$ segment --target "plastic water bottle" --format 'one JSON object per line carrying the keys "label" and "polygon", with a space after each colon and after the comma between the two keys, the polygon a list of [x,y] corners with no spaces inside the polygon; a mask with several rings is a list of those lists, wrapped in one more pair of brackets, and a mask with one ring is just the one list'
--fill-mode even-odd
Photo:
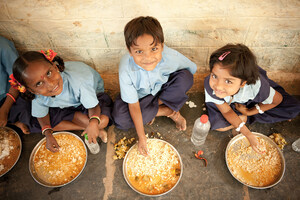
{"label": "plastic water bottle", "polygon": [[297,139],[297,140],[292,143],[292,149],[297,152],[300,152],[300,138]]}
{"label": "plastic water bottle", "polygon": [[91,143],[88,142],[88,138],[87,134],[84,135],[85,139],[85,142],[87,146],[92,154],[96,154],[100,152],[100,147],[98,143],[99,142],[95,143],[91,142]]}
{"label": "plastic water bottle", "polygon": [[199,146],[205,143],[206,138],[210,129],[210,123],[207,115],[203,114],[201,117],[197,118],[194,124],[194,125],[191,138],[192,143],[196,146]]}

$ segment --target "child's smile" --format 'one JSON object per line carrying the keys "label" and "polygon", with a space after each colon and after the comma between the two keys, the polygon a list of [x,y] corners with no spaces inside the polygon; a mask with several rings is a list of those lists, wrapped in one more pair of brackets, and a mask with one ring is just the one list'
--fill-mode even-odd
{"label": "child's smile", "polygon": [[242,84],[242,80],[240,78],[234,77],[230,74],[230,69],[228,68],[224,68],[221,64],[217,63],[216,63],[213,68],[210,77],[209,83],[210,87],[214,90],[215,95],[220,98],[224,98],[227,96],[231,96],[237,93],[242,86],[243,88],[246,82],[245,80]]}
{"label": "child's smile", "polygon": [[63,81],[58,69],[55,64],[52,65],[46,62],[34,62],[29,64],[29,65],[24,72],[24,75],[26,83],[29,89],[32,93],[44,96],[54,96],[58,95],[62,92],[63,88]]}
{"label": "child's smile", "polygon": [[159,43],[155,44],[155,42],[152,36],[147,34],[138,37],[135,42],[130,48],[129,52],[130,54],[133,58],[136,64],[148,71],[152,71],[162,59],[163,44]]}

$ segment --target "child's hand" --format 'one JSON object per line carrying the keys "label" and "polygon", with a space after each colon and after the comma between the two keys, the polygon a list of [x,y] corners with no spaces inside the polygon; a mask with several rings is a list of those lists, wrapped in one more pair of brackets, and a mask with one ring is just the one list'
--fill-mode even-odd
{"label": "child's hand", "polygon": [[46,148],[52,152],[58,152],[59,150],[59,146],[56,140],[53,136],[52,133],[45,133],[46,139]]}
{"label": "child's hand", "polygon": [[248,139],[253,150],[256,151],[256,152],[261,154],[265,152],[260,151],[260,146],[258,141],[256,137],[256,135],[255,137],[252,133],[251,135],[247,136],[247,140]]}
{"label": "child's hand", "polygon": [[138,145],[138,151],[144,156],[148,156],[147,141],[146,135],[145,137],[141,138],[139,138]]}
{"label": "child's hand", "polygon": [[92,143],[97,143],[97,137],[99,136],[99,132],[98,123],[97,121],[91,121],[87,127],[83,132],[81,135],[82,136],[87,133],[88,137],[88,141],[89,143],[94,142]]}
{"label": "child's hand", "polygon": [[236,103],[235,102],[235,106],[238,111],[244,115],[248,116],[248,109],[245,105]]}

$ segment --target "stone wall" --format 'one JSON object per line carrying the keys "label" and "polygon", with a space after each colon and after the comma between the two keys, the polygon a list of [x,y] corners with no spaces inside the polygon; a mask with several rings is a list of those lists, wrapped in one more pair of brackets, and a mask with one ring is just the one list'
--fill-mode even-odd
{"label": "stone wall", "polygon": [[300,94],[300,0],[254,0],[250,1],[242,0],[187,0],[183,1],[163,0],[134,0],[128,1],[120,0],[6,0],[0,0],[0,34],[14,41],[17,48],[20,52],[52,48],[65,60],[74,60],[83,61],[96,69],[104,79],[106,89],[114,93],[119,92],[118,79],[118,64],[121,57],[126,51],[123,33],[123,29],[126,23],[134,17],[150,15],[155,17],[161,22],[164,32],[167,45],[181,52],[195,62],[198,68],[195,78],[195,83],[191,91],[203,91],[203,78],[208,74],[208,60],[211,52],[228,43],[243,43],[250,47],[257,56],[259,65],[268,71],[271,78],[281,84],[292,94]]}

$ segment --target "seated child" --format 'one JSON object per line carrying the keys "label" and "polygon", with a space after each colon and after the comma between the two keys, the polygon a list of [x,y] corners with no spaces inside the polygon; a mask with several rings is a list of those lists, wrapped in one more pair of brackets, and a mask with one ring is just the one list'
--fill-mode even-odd
{"label": "seated child", "polygon": [[169,117],[176,123],[176,127],[180,130],[186,130],[186,121],[179,111],[189,97],[186,94],[193,84],[193,75],[196,71],[196,65],[187,58],[178,52],[164,45],[164,37],[162,28],[158,20],[152,17],[139,17],[132,20],[125,26],[124,33],[127,48],[129,52],[122,58],[119,67],[119,77],[121,96],[117,97],[112,114],[116,127],[122,129],[127,129],[135,127],[139,138],[138,147],[139,152],[144,156],[148,153],[144,128],[144,124],[153,122],[155,116],[165,116]]}
{"label": "seated child", "polygon": [[13,42],[10,41],[5,38],[0,36],[0,126],[5,126],[8,124],[13,124],[21,129],[25,134],[29,134],[28,126],[26,122],[30,120],[31,114],[26,107],[28,107],[30,103],[21,98],[18,98],[19,93],[18,90],[13,87],[10,87],[9,81],[9,77],[12,73],[13,64],[18,57],[18,53],[14,46]]}
{"label": "seated child", "polygon": [[211,74],[205,78],[204,86],[205,88],[205,100],[212,130],[225,131],[233,128],[245,135],[254,150],[260,152],[257,139],[245,125],[245,123],[251,123],[255,122],[266,123],[273,123],[291,119],[297,116],[300,111],[300,104],[295,98],[286,93],[282,87],[268,78],[266,72],[261,68],[257,66],[256,59],[253,53],[245,45],[239,44],[235,45],[229,44],[212,53],[209,63]]}
{"label": "seated child", "polygon": [[42,134],[46,136],[46,147],[53,152],[59,151],[59,147],[55,139],[52,135],[53,131],[66,130],[84,130],[82,134],[88,133],[89,142],[95,142],[99,135],[103,142],[107,142],[107,134],[104,129],[109,123],[111,116],[112,101],[110,97],[104,93],[104,86],[103,81],[98,72],[81,62],[68,62],[64,63],[62,59],[58,56],[51,49],[46,52],[41,52],[29,51],[20,56],[15,62],[13,68],[13,75],[19,85],[22,85],[26,90],[22,95],[27,99],[32,101],[32,115],[37,118],[38,123],[31,129],[40,131],[40,127],[42,127]]}

